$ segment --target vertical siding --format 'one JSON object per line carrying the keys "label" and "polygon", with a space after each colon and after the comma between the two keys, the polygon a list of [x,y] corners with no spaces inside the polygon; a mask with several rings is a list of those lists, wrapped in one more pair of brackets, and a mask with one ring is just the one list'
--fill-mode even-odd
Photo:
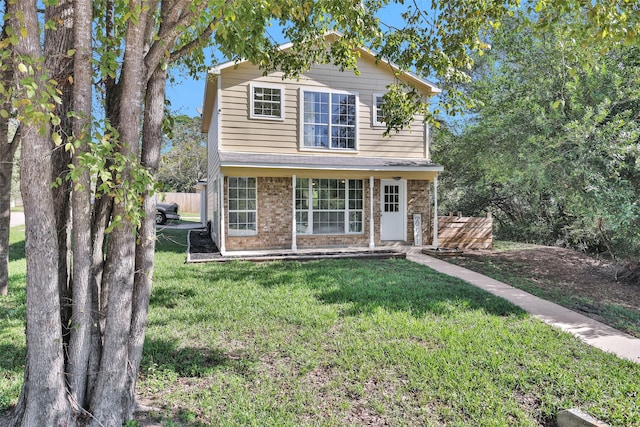
{"label": "vertical siding", "polygon": [[[425,127],[421,120],[415,121],[411,127],[389,137],[382,137],[384,127],[373,127],[372,122],[373,93],[384,93],[387,85],[394,82],[393,72],[384,69],[384,64],[377,65],[362,59],[359,63],[360,76],[356,76],[352,71],[341,71],[333,65],[318,65],[306,73],[298,80],[282,80],[282,73],[275,72],[263,77],[262,71],[247,62],[223,70],[222,87],[222,142],[221,149],[227,151],[256,152],[265,152],[285,154],[312,154],[327,155],[327,151],[299,150],[299,98],[300,88],[312,88],[316,87],[358,93],[358,130],[359,136],[357,153],[333,151],[337,155],[354,155],[368,157],[425,158]],[[284,120],[280,121],[253,119],[249,119],[249,85],[253,81],[282,85],[285,89],[285,101]]]}

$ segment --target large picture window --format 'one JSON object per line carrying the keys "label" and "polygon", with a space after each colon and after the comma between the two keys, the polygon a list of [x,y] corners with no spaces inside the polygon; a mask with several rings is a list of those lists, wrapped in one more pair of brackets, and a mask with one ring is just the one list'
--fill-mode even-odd
{"label": "large picture window", "polygon": [[250,117],[254,119],[263,119],[280,120],[284,119],[284,87],[278,86],[252,84],[250,87],[251,92],[250,97],[251,102],[250,109]]}
{"label": "large picture window", "polygon": [[363,180],[331,179],[317,179],[297,178],[296,183],[296,225],[298,234],[358,234],[363,233]]}
{"label": "large picture window", "polygon": [[328,92],[320,92],[303,90],[301,95],[303,106],[303,127],[302,144],[304,148],[345,149],[356,150],[357,128],[357,98],[356,94]]}
{"label": "large picture window", "polygon": [[257,201],[256,178],[240,177],[228,177],[228,227],[230,236],[238,236],[255,235],[257,232]]}

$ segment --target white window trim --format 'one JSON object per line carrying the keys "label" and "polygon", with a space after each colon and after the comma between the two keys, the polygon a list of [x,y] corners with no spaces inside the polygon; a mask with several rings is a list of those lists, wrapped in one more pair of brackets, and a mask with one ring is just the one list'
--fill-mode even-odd
{"label": "white window trim", "polygon": [[384,127],[387,125],[383,122],[379,121],[377,113],[377,97],[381,97],[385,94],[381,93],[374,93],[372,97],[372,126],[375,127]]}
{"label": "white window trim", "polygon": [[232,229],[230,220],[228,218],[226,226],[228,234],[227,235],[231,237],[254,236],[258,234],[257,230],[258,226],[258,178],[252,176],[250,177],[227,177],[227,190],[226,194],[227,206],[227,215],[229,215],[231,211],[229,207],[230,205],[229,200],[230,202],[229,194],[230,186],[229,182],[230,178],[254,178],[256,185],[256,195],[255,200],[256,204],[255,213],[255,220],[256,230],[240,230]]}
{"label": "white window trim", "polygon": [[[285,86],[276,84],[259,82],[251,82],[249,86],[249,119],[260,120],[284,121],[285,117]],[[278,89],[281,91],[280,108],[280,117],[271,116],[259,115],[254,114],[254,90],[257,88]]]}
{"label": "white window trim", "polygon": [[[345,209],[341,210],[336,209],[328,210],[313,210],[313,197],[312,195],[313,187],[312,183],[314,179],[326,179],[324,178],[300,178],[309,180],[308,189],[309,198],[307,202],[308,208],[306,209],[296,209],[294,203],[294,219],[297,212],[307,212],[307,232],[298,232],[296,229],[296,235],[313,236],[334,236],[357,235],[363,235],[365,231],[365,193],[364,180],[355,178],[325,178],[328,179],[344,180],[348,183],[345,189]],[[313,212],[344,212],[345,216],[344,225],[345,229],[345,233],[325,233],[317,234],[313,232]],[[362,209],[349,209],[349,193],[348,182],[349,180],[362,181]],[[362,212],[362,230],[358,232],[353,232],[349,231],[349,212]],[[303,187],[295,186],[299,188]]]}
{"label": "white window trim", "polygon": [[[357,153],[359,149],[360,130],[359,111],[359,93],[355,92],[340,90],[330,89],[319,87],[300,87],[298,96],[299,110],[299,151],[327,152],[336,153]],[[356,119],[355,130],[355,148],[340,148],[308,147],[304,145],[304,92],[316,92],[332,94],[340,94],[355,95],[355,115]],[[329,140],[329,146],[331,143]]]}

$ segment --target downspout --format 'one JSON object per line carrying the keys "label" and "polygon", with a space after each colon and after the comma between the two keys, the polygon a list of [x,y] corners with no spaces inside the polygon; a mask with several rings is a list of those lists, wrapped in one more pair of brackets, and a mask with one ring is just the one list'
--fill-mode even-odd
{"label": "downspout", "polygon": [[219,193],[220,195],[219,200],[220,206],[219,210],[220,214],[220,251],[221,255],[224,255],[226,251],[226,238],[225,227],[226,229],[225,220],[225,198],[226,196],[224,190],[224,174],[220,172],[219,177]]}
{"label": "downspout", "polygon": [[425,158],[426,160],[430,160],[430,149],[431,143],[430,126],[428,122],[426,122],[425,125],[425,133],[424,131],[425,139],[424,143],[425,145]]}
{"label": "downspout", "polygon": [[291,250],[296,253],[297,250],[297,234],[296,211],[296,175],[293,175],[292,178],[292,241]]}
{"label": "downspout", "polygon": [[375,238],[374,233],[375,235],[374,211],[374,177],[370,176],[369,180],[370,206],[370,210],[369,233],[370,235],[369,248],[372,249],[375,247]]}

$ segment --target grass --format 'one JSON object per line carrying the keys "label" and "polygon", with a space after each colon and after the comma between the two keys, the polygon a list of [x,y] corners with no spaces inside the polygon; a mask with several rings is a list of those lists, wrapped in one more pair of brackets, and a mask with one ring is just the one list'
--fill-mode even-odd
{"label": "grass", "polygon": [[[147,417],[164,426],[223,426],[377,425],[528,426],[551,425],[558,410],[575,406],[615,426],[640,425],[640,370],[637,365],[590,348],[571,336],[540,323],[512,305],[464,283],[405,260],[327,260],[304,263],[293,262],[205,264],[185,265],[185,231],[164,229],[160,235],[146,341],[138,385],[141,401],[161,409]],[[13,375],[18,384],[23,366],[22,358],[8,359],[0,352],[0,411],[16,401],[19,389],[6,379]],[[15,322],[22,333],[24,285],[14,285],[9,299],[0,304],[0,330],[4,341],[6,327]],[[14,331],[16,343],[9,345],[24,354],[24,338]]]}
{"label": "grass", "polygon": [[10,229],[9,268],[9,292],[7,296],[0,296],[0,414],[8,405],[15,405],[22,385],[24,366],[24,360],[26,351],[24,329],[24,321],[26,314],[25,305],[26,260],[24,256],[25,251],[24,236],[24,225]]}

